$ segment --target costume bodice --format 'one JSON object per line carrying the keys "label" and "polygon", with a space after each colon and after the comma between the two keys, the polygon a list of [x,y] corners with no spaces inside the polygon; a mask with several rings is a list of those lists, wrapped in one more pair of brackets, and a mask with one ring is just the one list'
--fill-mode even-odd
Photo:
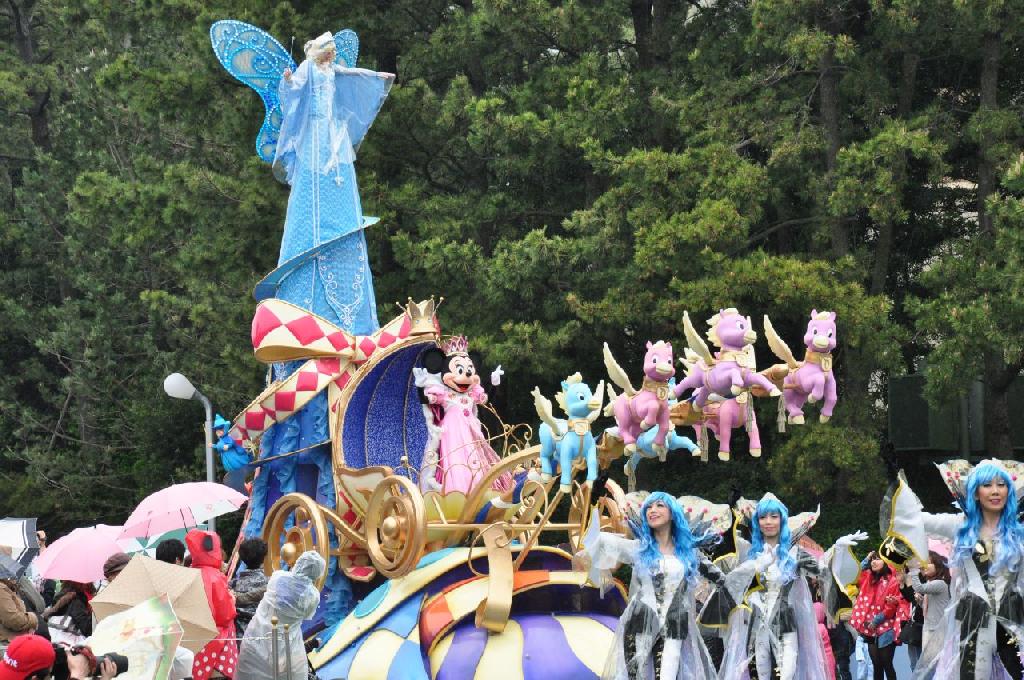
{"label": "costume bodice", "polygon": [[311,87],[312,97],[311,116],[316,120],[322,120],[327,118],[328,112],[328,105],[334,89],[334,79],[330,73],[325,71],[319,67],[314,67],[311,71]]}
{"label": "costume bodice", "polygon": [[684,575],[683,565],[676,555],[672,554],[667,555],[663,554],[652,569],[651,578],[654,591],[654,596],[658,606],[658,612],[660,620],[664,624],[667,612],[676,591],[682,583]]}
{"label": "costume bodice", "polygon": [[984,586],[991,611],[998,611],[998,604],[1001,600],[1006,587],[1009,581],[1009,574],[1006,569],[993,570],[992,565],[997,559],[999,548],[999,540],[996,536],[991,541],[979,540],[972,552],[972,559]]}

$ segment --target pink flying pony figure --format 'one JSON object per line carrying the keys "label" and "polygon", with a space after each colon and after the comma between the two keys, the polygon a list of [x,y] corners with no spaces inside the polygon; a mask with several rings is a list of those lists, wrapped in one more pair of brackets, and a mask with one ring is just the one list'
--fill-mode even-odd
{"label": "pink flying pony figure", "polygon": [[677,388],[677,395],[687,388],[695,388],[694,401],[697,408],[703,408],[713,394],[725,399],[738,396],[745,391],[755,387],[761,387],[771,396],[781,396],[781,391],[764,376],[757,373],[752,344],[757,340],[757,333],[753,330],[750,317],[744,317],[734,308],[722,309],[708,321],[710,328],[706,337],[720,349],[713,356],[692,325],[687,312],[684,312],[684,332],[690,348],[703,363],[705,370],[693,371]]}
{"label": "pink flying pony figure", "polygon": [[[708,432],[712,433],[719,442],[718,458],[725,461],[730,460],[732,430],[741,427],[746,429],[749,439],[749,451],[752,457],[761,457],[762,449],[757,420],[750,402],[753,393],[745,392],[734,398],[724,399],[711,399],[702,409],[698,409],[699,415],[693,425],[701,450],[706,452]],[[695,388],[703,384],[704,377],[709,373],[709,369],[695,352],[686,347],[681,363],[686,367],[687,377],[683,382],[683,388],[676,387],[678,393],[691,386]]]}
{"label": "pink flying pony figure", "polygon": [[652,443],[652,448],[660,456],[667,452],[666,438],[671,429],[669,397],[671,393],[669,381],[675,374],[672,345],[664,341],[648,342],[644,362],[644,379],[640,390],[636,390],[631,384],[626,373],[613,357],[607,343],[604,344],[604,362],[612,381],[625,391],[613,401],[612,408],[626,454],[631,455],[636,452],[636,440],[642,432],[658,424],[659,430]]}
{"label": "pink flying pony figure", "polygon": [[823,424],[830,419],[837,401],[837,389],[832,367],[832,352],[837,343],[836,313],[812,311],[803,340],[806,348],[804,361],[797,361],[787,344],[779,337],[767,316],[764,317],[765,333],[769,346],[778,358],[785,361],[790,370],[783,384],[784,397],[788,423],[796,425],[804,424],[803,405],[823,401],[819,419]]}

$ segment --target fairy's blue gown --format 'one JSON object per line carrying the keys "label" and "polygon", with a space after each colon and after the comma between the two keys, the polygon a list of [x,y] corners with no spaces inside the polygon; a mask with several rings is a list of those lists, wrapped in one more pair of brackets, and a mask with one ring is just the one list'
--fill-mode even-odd
{"label": "fairy's blue gown", "polygon": [[[363,217],[354,168],[355,152],[388,94],[394,76],[335,64],[319,68],[306,59],[289,79],[282,78],[278,89],[283,117],[274,160],[274,174],[291,186],[278,266],[256,289],[257,298],[278,297],[310,311],[355,334],[368,335],[379,329],[376,306],[363,229],[377,220]],[[261,536],[265,513],[284,493],[302,492],[328,508],[336,506],[328,422],[328,407],[325,391],[288,419],[271,427],[261,439],[261,459],[302,450],[297,454],[265,463],[253,486],[251,515],[245,530],[247,536]],[[320,609],[316,618],[330,624],[344,616],[352,606],[351,586],[332,559]],[[304,362],[276,363],[272,369],[274,380],[286,378]]]}
{"label": "fairy's blue gown", "polygon": [[292,185],[277,270],[289,272],[279,285],[276,297],[293,302],[322,316],[353,333],[367,335],[379,329],[363,228],[375,220],[363,217],[354,166],[355,152],[387,95],[394,76],[332,64],[328,67],[317,66],[305,60],[290,79],[282,79],[279,88],[283,120],[274,163],[275,173]]}

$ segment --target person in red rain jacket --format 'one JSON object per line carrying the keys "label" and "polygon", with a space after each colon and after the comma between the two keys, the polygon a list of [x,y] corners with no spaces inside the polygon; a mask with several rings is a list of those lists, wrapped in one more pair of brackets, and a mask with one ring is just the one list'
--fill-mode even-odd
{"label": "person in red rain jacket", "polygon": [[910,605],[901,595],[900,587],[901,577],[873,551],[864,561],[859,581],[859,592],[850,619],[850,624],[866,641],[873,666],[874,680],[898,680],[893,662],[901,624],[910,617]]}
{"label": "person in red rain jacket", "polygon": [[825,622],[825,605],[821,602],[814,602],[813,606],[815,613],[819,635],[821,639],[823,648],[825,665],[825,675],[828,680],[835,680],[836,676],[836,663],[831,644],[831,640],[828,629]]}
{"label": "person in red rain jacket", "polygon": [[238,650],[234,640],[236,610],[233,596],[230,592],[227,580],[221,569],[223,563],[220,537],[214,533],[196,529],[188,532],[185,541],[192,558],[191,567],[200,569],[212,615],[218,630],[217,637],[209,642],[195,657],[192,673],[193,680],[208,680],[215,669],[228,678],[233,678],[237,666]]}

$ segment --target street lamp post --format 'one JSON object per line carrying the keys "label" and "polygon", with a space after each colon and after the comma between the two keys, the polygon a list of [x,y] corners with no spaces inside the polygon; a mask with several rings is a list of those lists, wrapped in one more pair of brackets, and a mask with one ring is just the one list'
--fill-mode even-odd
{"label": "street lamp post", "polygon": [[[212,405],[209,399],[195,388],[185,376],[179,373],[172,373],[164,379],[164,389],[167,394],[174,398],[189,400],[198,400],[203,404],[205,411],[205,436],[207,481],[213,483],[215,479],[215,473],[213,451],[213,416]],[[211,517],[208,521],[209,531],[216,532],[215,519]]]}

